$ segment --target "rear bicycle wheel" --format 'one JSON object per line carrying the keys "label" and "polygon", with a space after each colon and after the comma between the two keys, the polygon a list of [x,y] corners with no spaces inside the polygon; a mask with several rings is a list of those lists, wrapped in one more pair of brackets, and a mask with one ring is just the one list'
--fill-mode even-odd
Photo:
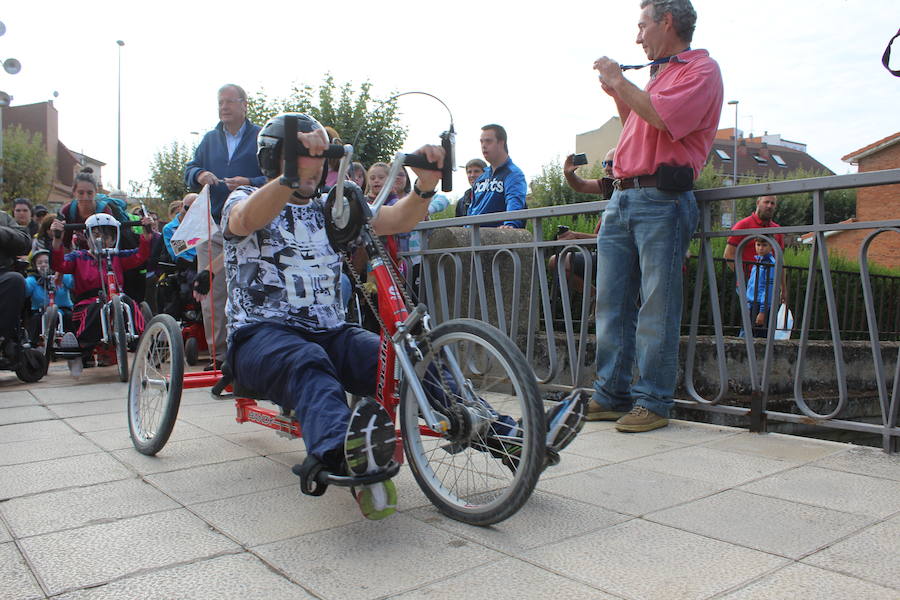
{"label": "rear bicycle wheel", "polygon": [[413,366],[433,408],[447,417],[451,425],[449,432],[441,436],[426,428],[415,394],[406,380],[401,385],[400,421],[405,453],[414,476],[423,492],[441,512],[459,521],[482,526],[498,523],[516,513],[531,495],[543,467],[545,452],[546,424],[535,376],[521,352],[502,332],[485,323],[468,319],[456,319],[438,326],[429,335],[429,348],[421,347],[425,357]]}
{"label": "rear bicycle wheel", "polygon": [[152,318],[147,325],[137,348],[129,382],[128,403],[129,432],[135,449],[146,455],[155,455],[166,443],[172,433],[180,404],[184,372],[184,360],[181,333],[176,321],[169,315],[161,314]]}
{"label": "rear bicycle wheel", "polygon": [[112,299],[113,327],[113,340],[116,351],[117,366],[119,379],[123,382],[128,381],[128,339],[127,332],[125,328],[124,309],[121,299],[115,295]]}

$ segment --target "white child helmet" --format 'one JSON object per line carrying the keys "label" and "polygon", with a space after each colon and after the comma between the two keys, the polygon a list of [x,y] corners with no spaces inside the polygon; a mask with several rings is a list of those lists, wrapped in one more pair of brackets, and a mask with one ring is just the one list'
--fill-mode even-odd
{"label": "white child helmet", "polygon": [[[85,224],[87,231],[87,235],[89,242],[96,251],[103,247],[101,236],[105,233],[115,238],[115,243],[112,247],[118,249],[119,245],[120,225],[118,221],[111,215],[104,213],[99,213],[90,216],[86,219]],[[100,244],[95,246],[97,238],[100,238]]]}

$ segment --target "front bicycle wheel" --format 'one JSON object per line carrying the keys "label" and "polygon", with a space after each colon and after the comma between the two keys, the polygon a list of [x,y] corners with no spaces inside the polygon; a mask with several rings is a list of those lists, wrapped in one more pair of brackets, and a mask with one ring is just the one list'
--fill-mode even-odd
{"label": "front bicycle wheel", "polygon": [[54,351],[54,345],[56,341],[56,333],[58,325],[59,316],[57,306],[52,305],[47,307],[42,319],[42,326],[44,337],[44,345],[43,350],[48,369],[50,363],[54,360],[55,356]]}
{"label": "front bicycle wheel", "polygon": [[113,340],[116,350],[117,367],[119,379],[123,382],[128,381],[128,347],[127,349],[128,339],[127,332],[125,328],[124,309],[121,299],[115,295],[112,299],[113,325]]}
{"label": "front bicycle wheel", "polygon": [[421,489],[439,510],[454,519],[474,525],[485,526],[502,521],[517,512],[531,495],[544,464],[546,426],[535,375],[520,350],[500,331],[485,323],[469,319],[458,319],[443,323],[430,332],[427,343],[419,347],[425,357],[413,366],[430,405],[450,422],[450,432],[440,436],[425,425],[413,387],[405,379],[401,385],[400,423],[405,452],[411,469]]}
{"label": "front bicycle wheel", "polygon": [[152,456],[162,449],[172,433],[180,404],[184,371],[183,347],[180,329],[172,316],[161,314],[152,318],[145,328],[136,351],[129,383],[128,402],[129,431],[134,447],[143,454]]}

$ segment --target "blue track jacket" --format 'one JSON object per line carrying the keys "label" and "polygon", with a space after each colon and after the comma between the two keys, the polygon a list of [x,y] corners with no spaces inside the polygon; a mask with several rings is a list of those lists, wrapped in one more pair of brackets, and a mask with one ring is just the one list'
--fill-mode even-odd
{"label": "blue track jacket", "polygon": [[[467,212],[468,216],[517,210],[526,208],[526,185],[524,173],[508,158],[495,172],[491,166],[487,167],[482,175],[473,186],[472,200]],[[517,228],[524,228],[524,220],[509,220],[503,222],[481,224],[485,227],[496,227],[500,225],[510,225]]]}

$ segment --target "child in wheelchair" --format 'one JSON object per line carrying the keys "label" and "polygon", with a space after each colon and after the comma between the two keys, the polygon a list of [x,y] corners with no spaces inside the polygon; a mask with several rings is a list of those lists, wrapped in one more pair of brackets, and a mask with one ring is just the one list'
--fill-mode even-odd
{"label": "child in wheelchair", "polygon": [[50,292],[53,291],[53,302],[58,310],[58,314],[65,327],[70,327],[73,306],[71,294],[74,290],[74,277],[70,273],[65,275],[54,273],[50,268],[50,250],[40,249],[33,253],[30,259],[31,270],[25,280],[26,287],[25,295],[29,305],[25,326],[31,340],[37,340],[45,333],[49,339],[44,343],[52,343],[52,332],[42,332],[42,320],[50,301]]}
{"label": "child in wheelchair", "polygon": [[[107,288],[108,283],[103,258],[104,250],[110,249],[115,251],[110,258],[116,291],[121,290],[124,282],[124,271],[142,266],[149,257],[152,234],[149,227],[152,223],[151,217],[144,217],[140,223],[145,226],[137,249],[119,250],[120,224],[114,217],[104,213],[98,213],[89,217],[85,222],[89,250],[76,250],[66,253],[60,237],[55,237],[64,230],[64,222],[57,220],[50,226],[54,234],[51,257],[51,266],[56,272],[74,275],[74,305],[71,324],[60,343],[60,350],[80,349],[83,359],[82,364],[89,367],[92,354],[102,339],[101,311],[112,290]],[[144,330],[144,320],[137,303],[122,294],[122,300],[130,306],[135,331],[138,335]],[[115,363],[115,353],[107,351],[98,354],[100,365]],[[81,365],[71,360],[69,365],[73,375],[79,375]]]}

